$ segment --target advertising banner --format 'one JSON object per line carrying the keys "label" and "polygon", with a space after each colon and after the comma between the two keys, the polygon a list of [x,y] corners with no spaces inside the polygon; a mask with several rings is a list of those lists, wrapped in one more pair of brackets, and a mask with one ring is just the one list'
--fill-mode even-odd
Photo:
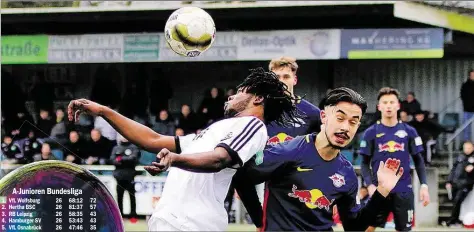
{"label": "advertising banner", "polygon": [[124,34],[123,57],[123,62],[137,62],[144,61],[142,62],[151,61],[158,61],[159,57],[160,45],[160,35],[157,33],[148,33],[144,34]]}
{"label": "advertising banner", "polygon": [[179,56],[170,49],[164,39],[162,39],[160,54],[160,61],[212,61],[251,60],[268,60],[280,56],[292,56],[300,60],[339,59],[340,53],[340,30],[290,30],[286,31],[233,32],[217,32],[214,44],[208,50],[197,57],[191,58]]}
{"label": "advertising banner", "polygon": [[[138,215],[151,215],[155,208],[156,204],[159,200],[165,183],[166,177],[140,176],[135,176],[135,184],[136,210]],[[109,175],[97,175],[100,181],[104,183],[116,201],[117,201],[117,182],[113,176]],[[123,200],[124,208],[124,213],[126,214],[130,213],[130,198],[126,195],[130,195],[126,192],[125,192]]]}
{"label": "advertising banner", "polygon": [[135,194],[137,202],[137,214],[142,215],[151,215],[156,208],[157,204],[160,199],[165,183],[166,177],[141,176],[140,176],[135,176],[135,186],[136,194]]}
{"label": "advertising banner", "polygon": [[123,58],[123,34],[92,34],[90,35],[53,36],[49,36],[49,46],[48,63],[101,63],[122,62]]}
{"label": "advertising banner", "polygon": [[30,64],[53,63],[111,63],[134,62],[188,62],[211,61],[239,61],[268,60],[280,56],[292,56],[299,60],[367,59],[407,59],[442,58],[444,54],[444,34],[442,28],[418,28],[413,29],[357,29],[341,30],[337,29],[325,30],[295,30],[234,32],[217,32],[216,39],[209,49],[197,57],[183,57],[177,54],[170,49],[162,33],[120,34],[100,34],[57,36],[2,36],[2,64]]}
{"label": "advertising banner", "polygon": [[339,59],[340,53],[340,30],[290,30],[286,31],[247,32],[241,32],[238,54],[239,60],[268,60],[280,56],[292,56],[298,59],[318,60],[321,59]]}
{"label": "advertising banner", "polygon": [[356,59],[406,59],[433,58],[442,58],[444,54],[443,44],[444,38],[443,29],[439,28],[422,28],[418,29],[364,29],[342,30],[341,41],[341,58]]}
{"label": "advertising banner", "polygon": [[209,49],[197,57],[184,57],[177,54],[171,50],[166,41],[163,33],[161,34],[162,38],[162,42],[160,46],[161,50],[160,57],[160,61],[199,61],[228,61],[239,60],[238,55],[240,36],[240,32],[217,32],[215,41]]}
{"label": "advertising banner", "polygon": [[47,63],[48,47],[48,35],[35,35],[33,36],[1,36],[1,64],[43,64]]}

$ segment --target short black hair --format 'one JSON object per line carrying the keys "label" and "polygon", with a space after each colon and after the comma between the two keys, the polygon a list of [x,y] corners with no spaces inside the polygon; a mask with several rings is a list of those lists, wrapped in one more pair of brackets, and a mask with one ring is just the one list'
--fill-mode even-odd
{"label": "short black hair", "polygon": [[[387,95],[395,95],[397,98],[398,100],[400,97],[400,93],[397,89],[389,87],[384,87],[380,89],[378,95],[377,100],[380,100],[381,97]],[[414,97],[414,94],[413,95]]]}
{"label": "short black hair", "polygon": [[320,104],[320,108],[324,108],[328,106],[334,106],[338,104],[340,102],[347,102],[352,103],[357,105],[361,108],[362,112],[362,115],[364,115],[367,109],[367,103],[366,101],[360,94],[353,90],[349,88],[345,87],[342,87],[331,90],[322,101]]}
{"label": "short black hair", "polygon": [[271,72],[267,72],[262,68],[260,67],[255,69],[251,69],[250,74],[241,84],[237,86],[237,89],[245,89],[247,93],[251,93],[264,98],[263,102],[264,112],[264,118],[266,125],[274,122],[278,125],[291,127],[300,120],[297,119],[303,117],[299,110],[297,108],[295,104],[296,99],[291,94],[288,89],[287,85],[279,81],[279,80],[275,73]]}

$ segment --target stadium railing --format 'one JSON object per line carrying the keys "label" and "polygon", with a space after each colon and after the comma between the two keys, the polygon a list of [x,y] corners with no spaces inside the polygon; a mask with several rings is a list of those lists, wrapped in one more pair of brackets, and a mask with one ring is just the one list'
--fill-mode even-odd
{"label": "stadium railing", "polygon": [[469,126],[470,127],[473,122],[474,124],[474,117],[472,117],[461,125],[461,126],[456,129],[454,133],[450,136],[448,138],[445,143],[446,146],[448,146],[449,162],[449,169],[451,170],[453,167],[453,162],[454,145],[453,143],[454,141],[458,136],[461,133]]}

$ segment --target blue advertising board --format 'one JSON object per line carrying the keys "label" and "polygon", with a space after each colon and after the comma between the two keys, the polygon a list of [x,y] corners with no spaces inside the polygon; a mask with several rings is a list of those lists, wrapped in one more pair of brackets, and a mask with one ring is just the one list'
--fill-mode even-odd
{"label": "blue advertising board", "polygon": [[352,29],[342,30],[341,35],[341,58],[352,59],[405,59],[428,58],[442,58],[444,54],[444,34],[442,28],[416,28],[412,29]]}

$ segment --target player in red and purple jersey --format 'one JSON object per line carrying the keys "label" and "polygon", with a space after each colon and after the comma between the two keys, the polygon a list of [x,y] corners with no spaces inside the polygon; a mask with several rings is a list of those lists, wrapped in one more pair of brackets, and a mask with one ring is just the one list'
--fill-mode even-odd
{"label": "player in red and purple jersey", "polygon": [[294,88],[298,82],[297,71],[299,68],[295,58],[285,56],[277,58],[271,60],[269,64],[269,70],[276,74],[281,82],[282,82],[288,87],[288,91],[296,101],[295,104],[298,110],[304,114],[304,117],[299,119],[300,122],[290,127],[283,127],[274,123],[267,125],[267,130],[269,138],[267,145],[271,145],[290,140],[297,136],[320,131],[320,109],[308,101],[301,98],[294,93]]}
{"label": "player in red and purple jersey", "polygon": [[[294,89],[298,81],[297,72],[299,68],[295,58],[286,56],[282,56],[271,60],[268,67],[270,72],[271,71],[276,74],[280,82],[284,83],[288,88],[288,92],[295,101],[295,106],[302,115],[303,117],[296,119],[300,122],[289,126],[282,126],[275,123],[271,123],[267,125],[268,138],[267,145],[273,145],[293,139],[297,136],[304,135],[315,132],[319,132],[321,123],[320,120],[320,109],[308,101],[303,99],[295,94]],[[233,195],[235,187],[242,201],[247,208],[248,211],[255,212],[261,212],[260,200],[263,199],[263,184],[257,186],[256,190],[252,183],[246,182],[242,182],[236,183],[234,180],[229,190],[229,196]],[[261,213],[250,213],[249,215],[256,224],[261,228]],[[258,195],[254,194],[257,190]]]}
{"label": "player in red and purple jersey", "polygon": [[347,88],[338,88],[330,92],[323,102],[324,110],[321,111],[321,133],[295,137],[295,139],[268,147],[251,160],[236,174],[235,181],[240,182],[250,182],[255,184],[267,182],[263,211],[260,205],[251,207],[246,205],[247,209],[251,215],[263,215],[263,221],[253,221],[258,228],[263,224],[261,231],[331,231],[333,223],[332,216],[333,205],[337,205],[338,210],[344,229],[352,231],[364,231],[369,225],[370,219],[377,215],[381,206],[387,202],[385,198],[393,188],[403,174],[403,167],[398,172],[399,160],[391,159],[379,164],[378,179],[380,184],[374,194],[365,207],[361,206],[357,199],[358,181],[354,170],[350,162],[340,153],[341,149],[350,143],[359,127],[361,119],[367,108],[366,101],[356,92]]}
{"label": "player in red and purple jersey", "polygon": [[378,183],[376,179],[372,177],[377,171],[377,164],[390,158],[396,158],[401,160],[401,165],[406,171],[398,183],[389,195],[389,204],[372,222],[369,231],[374,231],[376,227],[384,227],[387,217],[391,211],[394,215],[395,229],[398,231],[411,231],[414,208],[414,196],[412,186],[412,178],[410,172],[410,158],[412,158],[421,183],[420,194],[420,198],[425,206],[429,204],[429,196],[426,178],[424,161],[421,155],[423,148],[422,140],[418,135],[416,130],[407,124],[398,120],[397,116],[397,112],[400,108],[399,97],[399,93],[396,89],[390,88],[383,88],[379,91],[378,100],[378,108],[381,112],[381,120],[371,126],[366,130],[360,143],[360,151],[364,158],[361,167],[363,178],[369,190],[369,194],[373,193]]}

